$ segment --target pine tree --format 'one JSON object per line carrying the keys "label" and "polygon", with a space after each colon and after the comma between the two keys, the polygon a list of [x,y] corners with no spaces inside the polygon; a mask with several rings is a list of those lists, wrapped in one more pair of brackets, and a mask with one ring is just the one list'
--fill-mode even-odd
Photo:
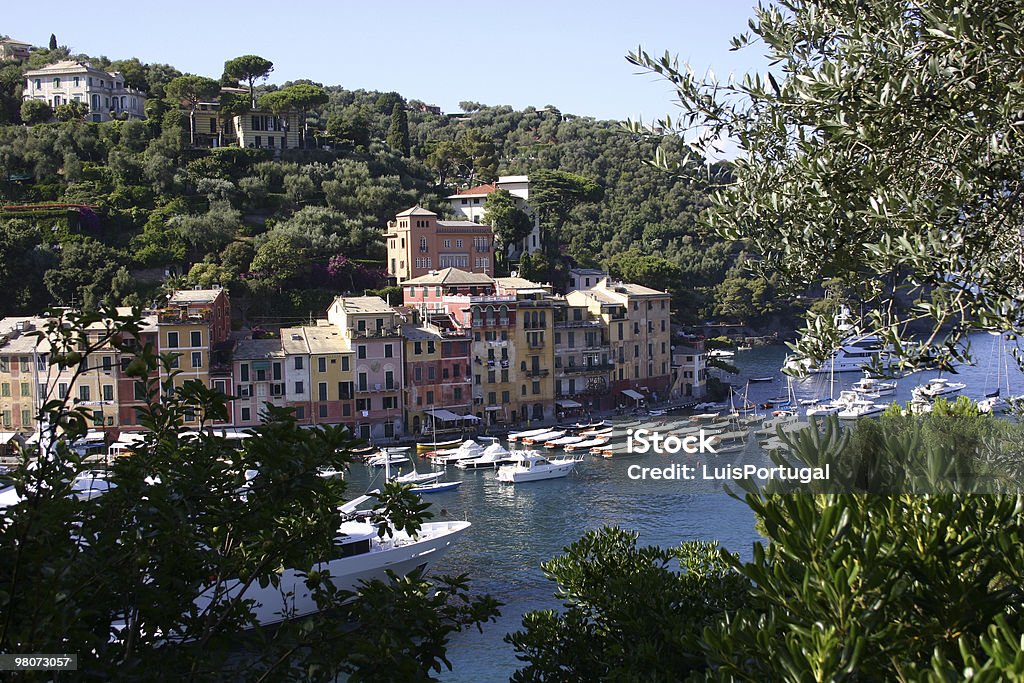
{"label": "pine tree", "polygon": [[396,151],[400,151],[403,156],[409,156],[410,150],[410,143],[408,122],[408,118],[404,107],[401,103],[397,103],[392,107],[391,122],[387,138],[387,142],[390,147]]}

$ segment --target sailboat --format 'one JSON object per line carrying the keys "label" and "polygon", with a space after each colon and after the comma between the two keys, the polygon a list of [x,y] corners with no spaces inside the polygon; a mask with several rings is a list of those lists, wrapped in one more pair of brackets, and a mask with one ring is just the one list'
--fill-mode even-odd
{"label": "sailboat", "polygon": [[[995,389],[986,393],[984,399],[978,401],[978,408],[980,412],[992,414],[1006,412],[1017,406],[1024,400],[1024,396],[1010,396],[1008,356],[1005,350],[1006,337],[1000,334],[1000,342],[998,347],[994,347],[996,374]],[[1005,383],[1006,395],[1001,394]]]}
{"label": "sailboat", "polygon": [[736,394],[734,389],[730,386],[730,400],[731,412],[736,415],[745,414],[753,412],[756,410],[756,406],[748,401],[747,397],[749,390],[749,382],[743,396],[743,402],[741,406],[736,406],[735,401]]}

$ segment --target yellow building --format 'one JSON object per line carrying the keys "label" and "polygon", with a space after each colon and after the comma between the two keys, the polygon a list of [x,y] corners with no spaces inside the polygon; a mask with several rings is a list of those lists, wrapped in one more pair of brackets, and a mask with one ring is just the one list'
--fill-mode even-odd
{"label": "yellow building", "polygon": [[[232,365],[220,356],[230,336],[230,306],[226,289],[209,289],[178,290],[170,298],[167,304],[157,312],[158,346],[159,353],[173,355],[169,372],[161,367],[160,380],[164,381],[171,372],[175,375],[173,383],[176,388],[190,380],[198,380],[208,387],[218,389],[229,396],[232,392]],[[186,424],[195,424],[201,416],[196,415],[186,420]]]}
{"label": "yellow building", "polygon": [[671,357],[670,294],[639,285],[614,281],[606,278],[590,289],[571,291],[565,296],[568,305],[584,307],[603,322],[607,332],[610,360],[615,366],[611,376],[611,392],[616,401],[623,405],[632,406],[647,400],[663,400],[668,398],[672,382]]}
{"label": "yellow building", "polygon": [[294,408],[300,421],[310,424],[354,424],[354,352],[350,340],[341,328],[322,320],[316,325],[281,329],[282,346],[285,356],[286,404]]}

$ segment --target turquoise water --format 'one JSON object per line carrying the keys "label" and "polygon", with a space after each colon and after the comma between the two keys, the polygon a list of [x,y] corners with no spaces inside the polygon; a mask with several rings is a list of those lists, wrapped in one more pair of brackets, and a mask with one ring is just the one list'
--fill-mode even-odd
{"label": "turquoise water", "polygon": [[[531,610],[557,608],[553,584],[545,579],[539,564],[556,555],[586,531],[610,524],[639,531],[641,543],[668,546],[688,540],[716,540],[729,550],[749,559],[753,543],[758,539],[751,511],[711,482],[633,481],[625,475],[630,464],[667,465],[666,456],[648,455],[606,460],[589,456],[569,478],[511,486],[497,483],[493,471],[465,472],[449,466],[447,478],[464,480],[458,491],[430,496],[436,516],[471,520],[473,526],[435,567],[437,573],[469,573],[474,591],[489,593],[505,604],[498,622],[487,625],[482,633],[472,631],[454,635],[448,652],[455,669],[442,675],[444,682],[505,681],[518,665],[511,647],[503,642],[503,635],[520,627],[522,615]],[[977,335],[974,342],[979,367],[962,367],[958,380],[969,384],[965,394],[978,399],[995,388],[994,361],[990,350],[999,344],[997,337]],[[735,354],[734,364],[742,371],[740,377],[726,377],[743,390],[747,377],[778,376],[786,350],[782,347],[769,347]],[[778,378],[772,383],[750,384],[748,398],[752,403],[785,393],[785,384]],[[828,377],[821,375],[796,386],[797,398],[809,398],[818,393],[828,394]],[[937,374],[933,371],[901,379],[895,400],[909,400],[911,389]],[[767,461],[752,439],[746,452],[731,456],[736,463]],[[1024,378],[1010,360],[1012,394],[1024,393]],[[858,379],[858,372],[836,375],[835,394]],[[349,480],[356,491],[366,483],[366,473],[356,465]]]}

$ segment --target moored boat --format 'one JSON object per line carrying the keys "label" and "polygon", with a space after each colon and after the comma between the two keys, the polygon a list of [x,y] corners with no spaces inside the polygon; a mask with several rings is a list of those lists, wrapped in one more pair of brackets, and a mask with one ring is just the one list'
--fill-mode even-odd
{"label": "moored boat", "polygon": [[576,457],[549,460],[535,451],[518,451],[512,454],[513,463],[501,466],[496,473],[498,481],[509,483],[521,483],[566,477],[581,459]]}

